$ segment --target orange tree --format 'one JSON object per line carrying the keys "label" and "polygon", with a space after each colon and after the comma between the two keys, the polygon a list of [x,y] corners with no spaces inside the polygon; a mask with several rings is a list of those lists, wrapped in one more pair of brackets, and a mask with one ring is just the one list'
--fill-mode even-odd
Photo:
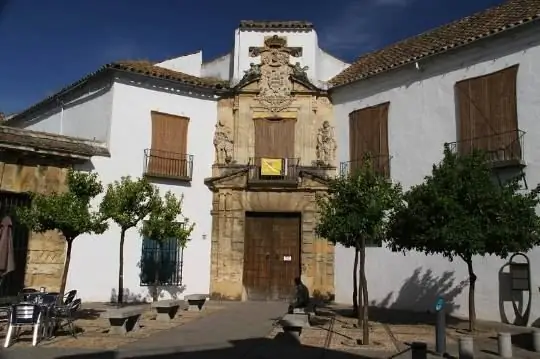
{"label": "orange tree", "polygon": [[480,152],[474,152],[469,155],[456,155],[445,145],[444,157],[441,163],[433,166],[432,174],[427,176],[422,184],[412,187],[404,196],[404,205],[396,210],[390,220],[387,241],[394,251],[416,250],[428,254],[440,254],[452,261],[456,257],[462,259],[467,267],[469,279],[469,330],[474,331],[476,317],[474,296],[477,277],[474,271],[473,256],[495,255],[505,258],[512,252],[527,251],[539,244],[540,222],[535,210],[540,201],[538,187],[528,193],[520,193],[517,179],[501,185],[494,178],[485,154]]}
{"label": "orange tree", "polygon": [[153,241],[158,245],[151,258],[143,258],[140,266],[150,268],[150,271],[142,270],[143,273],[152,273],[154,282],[154,290],[152,294],[154,300],[158,300],[159,292],[158,287],[162,278],[167,278],[172,271],[179,270],[176,268],[171,268],[166,259],[169,255],[162,253],[163,246],[170,241],[175,241],[179,247],[184,249],[195,226],[188,218],[183,215],[183,197],[178,198],[171,192],[167,192],[163,198],[158,197],[157,201],[147,220],[143,224],[140,233],[143,237]]}
{"label": "orange tree", "polygon": [[22,207],[17,210],[17,215],[21,223],[25,224],[30,229],[35,232],[41,233],[52,230],[60,232],[65,239],[67,247],[66,254],[59,292],[62,296],[65,291],[67,276],[70,264],[73,241],[82,234],[89,233],[101,234],[108,228],[99,213],[91,210],[91,200],[101,193],[103,188],[95,173],[80,172],[70,169],[67,175],[67,190],[61,193],[39,194],[35,193],[31,194],[32,201],[30,207]]}
{"label": "orange tree", "polygon": [[123,283],[124,251],[125,234],[128,230],[137,226],[145,217],[149,215],[158,202],[159,196],[157,188],[148,182],[145,178],[141,178],[133,180],[130,176],[120,178],[120,180],[108,185],[105,195],[100,205],[100,212],[104,218],[110,219],[120,227],[119,258],[118,285],[118,291],[117,304],[123,304]]}
{"label": "orange tree", "polygon": [[[368,290],[365,272],[366,252],[366,242],[380,242],[385,234],[388,214],[401,200],[401,185],[392,183],[386,178],[373,170],[369,155],[358,170],[353,171],[350,175],[342,176],[330,180],[327,193],[317,198],[319,220],[315,229],[317,235],[335,244],[339,244],[355,250],[355,262],[353,272],[353,303],[357,302],[360,307],[358,311],[359,324],[363,329],[363,344],[369,344],[368,310]],[[360,277],[358,283],[358,291],[356,287],[358,256],[360,267]],[[357,300],[357,294],[360,300]]]}

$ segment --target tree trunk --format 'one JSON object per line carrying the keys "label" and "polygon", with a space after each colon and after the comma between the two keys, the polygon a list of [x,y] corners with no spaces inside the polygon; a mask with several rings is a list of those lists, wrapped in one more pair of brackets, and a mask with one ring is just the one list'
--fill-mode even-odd
{"label": "tree trunk", "polygon": [[353,314],[354,316],[358,316],[359,311],[358,290],[358,269],[359,255],[359,251],[356,247],[355,249],[355,253],[353,269]]}
{"label": "tree trunk", "polygon": [[477,278],[473,270],[472,257],[467,257],[466,261],[468,269],[469,279],[469,329],[471,332],[475,331],[476,320],[475,301],[475,285]]}
{"label": "tree trunk", "polygon": [[121,231],[120,243],[119,252],[119,266],[118,285],[118,289],[117,304],[120,305],[123,303],[123,274],[124,254],[123,250],[124,246],[125,236],[126,229],[122,228]]}
{"label": "tree trunk", "polygon": [[59,298],[63,298],[65,292],[67,281],[67,277],[70,263],[73,239],[66,238],[67,246],[66,251],[66,255],[60,284],[59,293]]}
{"label": "tree trunk", "polygon": [[369,307],[368,292],[367,282],[365,272],[366,255],[365,244],[365,240],[363,237],[360,250],[360,273],[361,293],[362,299],[361,303],[363,315],[362,322],[363,334],[362,345],[369,345],[369,318],[368,311]]}

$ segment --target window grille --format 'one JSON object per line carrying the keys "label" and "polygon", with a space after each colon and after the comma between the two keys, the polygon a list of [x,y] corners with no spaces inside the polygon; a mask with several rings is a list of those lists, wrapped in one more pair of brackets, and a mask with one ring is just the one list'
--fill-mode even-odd
{"label": "window grille", "polygon": [[149,238],[143,238],[141,259],[140,266],[141,270],[140,277],[140,282],[141,286],[151,286],[155,285],[166,286],[177,286],[182,285],[183,253],[183,247],[179,244],[177,239],[171,239],[163,243],[158,242]]}

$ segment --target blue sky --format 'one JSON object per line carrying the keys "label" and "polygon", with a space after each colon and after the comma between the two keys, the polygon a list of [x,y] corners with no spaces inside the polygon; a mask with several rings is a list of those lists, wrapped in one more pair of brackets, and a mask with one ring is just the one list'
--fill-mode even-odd
{"label": "blue sky", "polygon": [[0,18],[0,111],[6,113],[18,112],[109,62],[124,59],[162,60],[202,49],[206,60],[227,52],[233,45],[233,32],[241,19],[268,20],[306,20],[314,23],[321,47],[338,56],[349,61],[364,53],[499,3],[502,0],[358,0],[302,1],[280,0],[257,1],[239,0],[0,0],[0,6],[4,5]]}

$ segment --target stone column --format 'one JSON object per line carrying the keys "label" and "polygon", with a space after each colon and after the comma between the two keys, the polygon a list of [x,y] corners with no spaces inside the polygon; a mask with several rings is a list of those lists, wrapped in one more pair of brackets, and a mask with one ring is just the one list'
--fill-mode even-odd
{"label": "stone column", "polygon": [[243,237],[243,220],[244,222],[243,210],[238,208],[237,194],[229,190],[221,190],[218,197],[219,209],[214,216],[213,221],[213,225],[212,258],[213,262],[212,281],[212,292],[214,297],[225,299],[240,300],[242,293],[242,279],[244,238]]}

